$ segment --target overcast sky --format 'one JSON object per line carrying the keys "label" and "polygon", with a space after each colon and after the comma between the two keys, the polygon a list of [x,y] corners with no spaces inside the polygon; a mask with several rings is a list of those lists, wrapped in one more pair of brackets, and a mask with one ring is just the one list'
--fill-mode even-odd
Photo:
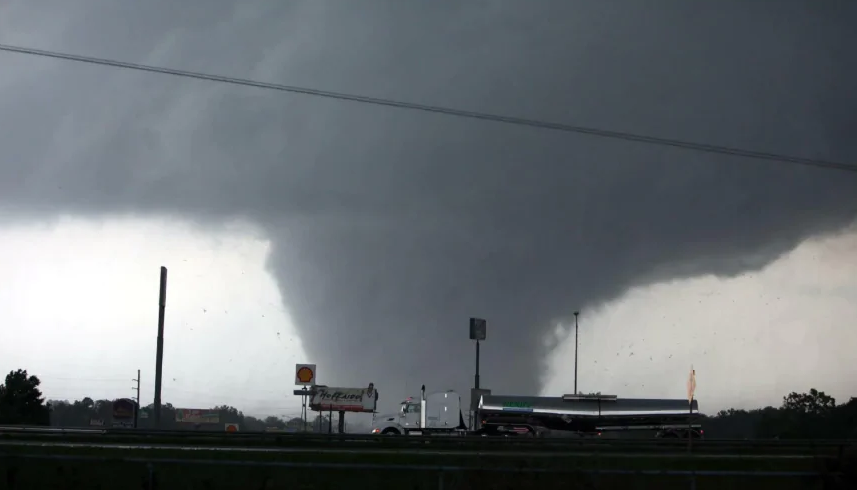
{"label": "overcast sky", "polygon": [[145,405],[153,401],[160,264],[170,263],[166,322],[163,400],[179,407],[208,407],[226,403],[255,414],[296,415],[301,411],[291,395],[294,364],[305,360],[301,342],[286,313],[275,281],[265,270],[264,264],[271,244],[252,227],[238,223],[203,232],[194,226],[173,220],[113,218],[98,221],[64,218],[50,224],[8,225],[0,232],[0,266],[13,288],[3,288],[0,299],[6,325],[19,326],[3,330],[4,341],[0,346],[0,366],[5,372],[22,367],[41,378],[48,398],[111,398],[131,396],[137,369],[141,369],[141,399]]}
{"label": "overcast sky", "polygon": [[[138,367],[152,373],[158,266],[171,268],[164,399],[208,405],[207,393],[260,409],[294,403],[288,396],[294,362],[317,362],[324,383],[361,386],[375,381],[386,403],[415,392],[422,385],[466,391],[473,381],[473,344],[467,340],[467,317],[480,315],[490,323],[482,364],[482,385],[501,393],[569,392],[574,379],[568,340],[555,332],[581,308],[581,389],[631,396],[683,396],[687,369],[698,365],[700,403],[715,408],[776,403],[786,392],[815,386],[845,398],[857,379],[842,355],[857,346],[852,329],[857,313],[842,295],[854,290],[855,242],[849,228],[857,216],[857,175],[277,92],[0,52],[0,221],[3,270],[14,269],[14,287],[0,292],[0,304],[16,318],[13,329],[4,324],[0,369],[25,368],[45,377],[47,393],[70,397],[115,389],[95,378],[131,378]],[[15,0],[0,3],[0,43],[372,96],[822,159],[857,163],[857,64],[853,55],[857,6],[853,2],[745,1],[581,1],[207,1],[204,10],[165,0],[85,0],[78,2]],[[114,298],[92,307],[90,289]],[[85,327],[86,341],[70,332]],[[72,280],[77,270],[90,282]]]}

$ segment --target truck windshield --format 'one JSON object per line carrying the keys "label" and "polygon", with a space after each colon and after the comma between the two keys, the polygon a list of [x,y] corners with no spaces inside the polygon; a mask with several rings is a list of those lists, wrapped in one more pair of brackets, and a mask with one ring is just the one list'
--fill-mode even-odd
{"label": "truck windshield", "polygon": [[402,404],[402,413],[419,413],[420,411],[420,405],[418,404],[414,404],[404,403],[406,404]]}

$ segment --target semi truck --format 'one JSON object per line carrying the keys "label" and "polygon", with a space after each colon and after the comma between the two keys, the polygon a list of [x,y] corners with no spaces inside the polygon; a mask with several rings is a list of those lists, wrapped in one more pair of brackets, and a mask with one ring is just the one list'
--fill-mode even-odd
{"label": "semi truck", "polygon": [[401,403],[397,413],[378,416],[373,422],[372,434],[385,435],[424,435],[537,436],[558,432],[597,436],[606,431],[648,430],[657,432],[658,437],[702,437],[701,427],[693,422],[694,415],[698,415],[698,403],[695,399],[692,404],[680,399],[621,399],[614,395],[564,395],[560,397],[508,396],[481,394],[472,427],[465,425],[460,395],[452,390],[426,395],[425,386],[421,387],[420,399],[407,398]]}

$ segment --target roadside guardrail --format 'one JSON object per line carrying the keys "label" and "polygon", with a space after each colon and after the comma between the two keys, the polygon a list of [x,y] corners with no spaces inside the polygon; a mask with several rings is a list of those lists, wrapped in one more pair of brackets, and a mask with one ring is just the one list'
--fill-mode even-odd
{"label": "roadside guardrail", "polygon": [[[318,447],[343,447],[373,449],[411,448],[425,446],[434,450],[451,449],[488,451],[510,449],[520,450],[524,449],[568,451],[620,451],[677,452],[687,450],[687,440],[665,439],[540,438],[518,437],[439,436],[384,436],[365,434],[336,434],[265,432],[235,432],[156,430],[113,428],[74,428],[15,426],[0,427],[0,440],[22,440],[85,443],[173,444],[206,446],[213,445],[227,446]],[[695,439],[692,443],[693,452],[744,454],[791,454],[841,456],[848,452],[857,452],[857,440],[743,440]]]}

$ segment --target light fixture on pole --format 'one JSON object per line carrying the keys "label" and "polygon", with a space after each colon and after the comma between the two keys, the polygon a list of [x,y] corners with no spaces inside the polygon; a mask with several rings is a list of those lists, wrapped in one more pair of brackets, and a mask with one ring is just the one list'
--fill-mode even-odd
{"label": "light fixture on pole", "polygon": [[470,422],[471,430],[475,425],[476,415],[478,400],[476,397],[480,396],[480,341],[486,340],[487,332],[487,321],[483,319],[471,317],[469,321],[469,338],[476,341],[476,363],[475,370],[474,387],[471,391],[471,399]]}
{"label": "light fixture on pole", "polygon": [[480,361],[480,341],[485,340],[487,335],[487,324],[486,320],[478,318],[470,318],[470,340],[476,340],[476,361],[475,384],[474,388],[479,389],[480,385],[480,377],[479,373]]}

